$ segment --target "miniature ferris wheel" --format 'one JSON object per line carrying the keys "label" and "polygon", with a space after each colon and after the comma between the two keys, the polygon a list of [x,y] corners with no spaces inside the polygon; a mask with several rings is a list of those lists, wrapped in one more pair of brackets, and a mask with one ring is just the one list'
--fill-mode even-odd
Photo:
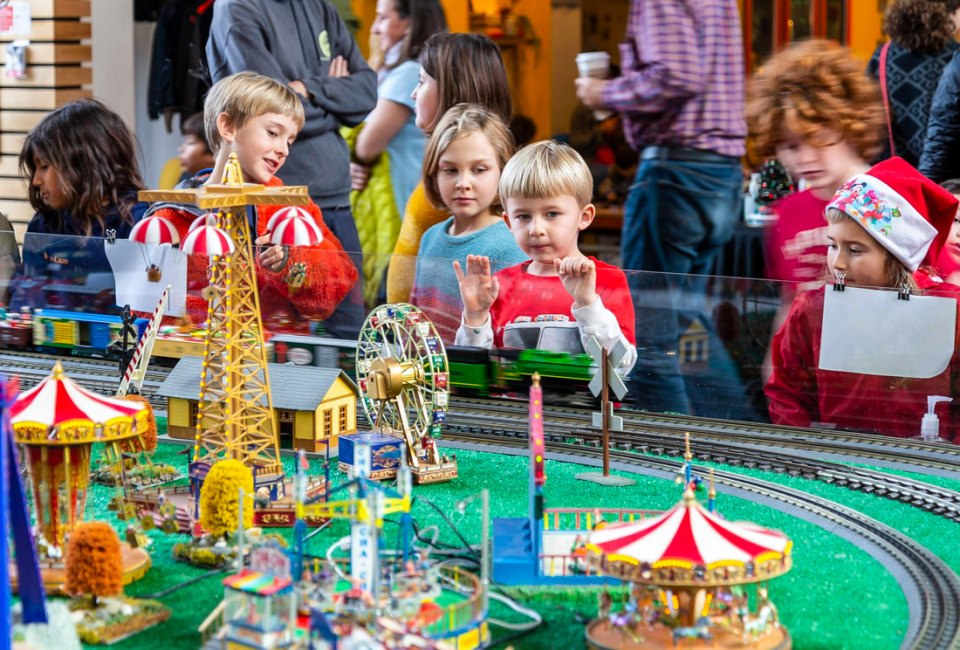
{"label": "miniature ferris wheel", "polygon": [[367,318],[359,335],[356,357],[356,373],[362,396],[361,400],[369,423],[377,432],[402,438],[406,441],[408,461],[419,483],[445,480],[456,477],[456,463],[441,457],[433,441],[441,435],[448,401],[448,364],[443,342],[432,323],[416,306],[403,303],[377,307]]}

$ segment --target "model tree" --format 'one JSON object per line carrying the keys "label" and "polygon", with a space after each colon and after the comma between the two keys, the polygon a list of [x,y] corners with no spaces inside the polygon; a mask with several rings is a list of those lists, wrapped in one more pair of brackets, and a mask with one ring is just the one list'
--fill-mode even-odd
{"label": "model tree", "polygon": [[122,571],[121,548],[119,537],[110,525],[105,522],[92,521],[81,524],[71,533],[66,552],[66,592],[74,596],[90,596],[95,609],[99,597],[113,596],[122,593]]}
{"label": "model tree", "polygon": [[156,450],[158,442],[158,431],[154,412],[152,406],[147,398],[142,395],[136,394],[129,394],[123,397],[128,400],[144,404],[147,409],[148,415],[148,421],[147,430],[139,438],[132,438],[121,443],[121,449],[125,452],[130,452],[143,451],[150,455]]}
{"label": "model tree", "polygon": [[230,459],[217,462],[212,467],[204,480],[200,494],[200,520],[203,528],[214,537],[226,536],[237,529],[239,506],[239,489],[244,489],[244,527],[252,527],[253,517],[253,477],[250,469],[238,460]]}
{"label": "model tree", "polygon": [[758,205],[762,206],[769,205],[786,196],[795,192],[796,187],[788,172],[779,161],[771,159],[765,162],[759,171],[759,185],[756,200]]}

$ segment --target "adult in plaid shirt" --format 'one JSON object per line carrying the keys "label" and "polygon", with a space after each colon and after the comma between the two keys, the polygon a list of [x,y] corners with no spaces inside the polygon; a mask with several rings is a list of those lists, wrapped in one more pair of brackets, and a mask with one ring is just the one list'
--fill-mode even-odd
{"label": "adult in plaid shirt", "polygon": [[[625,206],[621,247],[623,268],[681,274],[704,274],[710,271],[715,253],[731,238],[739,213],[742,179],[739,159],[745,151],[743,46],[737,0],[632,0],[625,39],[620,46],[622,76],[609,80],[581,77],[576,80],[577,95],[587,107],[612,109],[622,113],[626,137],[641,156],[636,178]],[[667,305],[667,313],[658,312],[656,318],[662,325],[643,343],[638,335],[638,348],[647,347],[635,369],[633,395],[650,399],[651,408],[690,412],[677,360],[677,313]],[[639,319],[643,319],[642,296],[635,296]],[[648,320],[637,331],[648,329]],[[661,296],[658,307],[665,307]]]}

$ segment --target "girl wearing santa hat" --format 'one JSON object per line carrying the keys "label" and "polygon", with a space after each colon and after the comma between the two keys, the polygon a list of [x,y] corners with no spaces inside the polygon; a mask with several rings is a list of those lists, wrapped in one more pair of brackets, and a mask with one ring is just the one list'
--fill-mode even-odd
{"label": "girl wearing santa hat", "polygon": [[[930,379],[911,379],[822,370],[819,366],[824,294],[823,287],[797,297],[782,328],[774,337],[771,351],[773,370],[765,388],[773,423],[807,427],[817,425],[903,437],[917,436],[929,395],[954,395],[954,386],[960,385],[960,362],[956,355],[945,371]],[[891,158],[848,180],[836,193],[826,209],[829,273],[846,285],[877,288],[918,287],[914,274],[933,247],[943,250],[959,207],[957,199],[899,158]],[[941,413],[941,435],[960,444],[960,414]],[[873,331],[850,334],[877,339],[877,354],[882,354],[884,342],[882,323]],[[941,292],[955,298],[956,294],[949,294],[950,285],[942,284]],[[952,405],[938,408],[952,411]]]}

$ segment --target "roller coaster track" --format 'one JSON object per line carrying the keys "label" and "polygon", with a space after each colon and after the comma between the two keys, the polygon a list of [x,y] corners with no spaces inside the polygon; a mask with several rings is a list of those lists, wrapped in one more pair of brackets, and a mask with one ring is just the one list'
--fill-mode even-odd
{"label": "roller coaster track", "polygon": [[[943,650],[960,647],[960,580],[950,567],[936,555],[897,530],[842,505],[791,488],[725,471],[714,471],[715,482],[732,490],[750,493],[753,497],[770,502],[774,507],[832,530],[843,529],[848,539],[868,552],[887,568],[898,581],[907,598],[911,621],[901,647],[922,650]],[[611,461],[624,469],[640,468],[667,475],[679,472],[681,462],[611,450]],[[599,449],[547,440],[548,453],[562,456],[564,460],[581,461],[586,457],[597,459],[602,455]],[[487,446],[508,447],[526,447],[526,441],[512,436],[494,439],[488,434],[457,434],[449,434],[450,439]],[[697,467],[696,471],[703,473],[705,468]]]}

